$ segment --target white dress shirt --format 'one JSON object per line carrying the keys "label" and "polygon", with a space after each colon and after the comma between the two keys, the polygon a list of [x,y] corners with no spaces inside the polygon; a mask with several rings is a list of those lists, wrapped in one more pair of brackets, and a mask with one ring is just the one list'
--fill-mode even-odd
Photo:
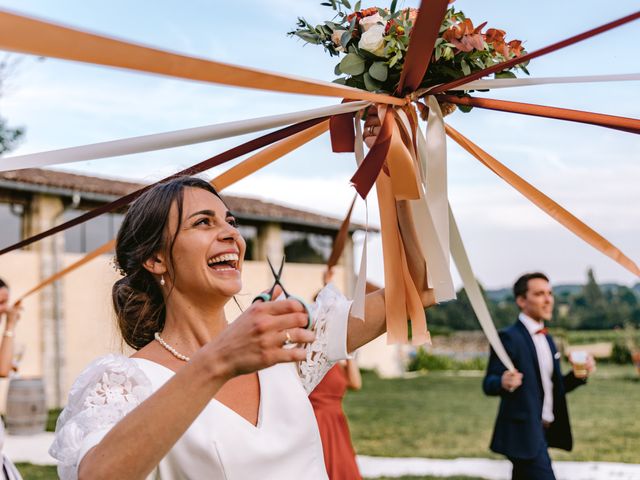
{"label": "white dress shirt", "polygon": [[544,327],[544,322],[538,322],[523,313],[519,313],[519,319],[524,325],[530,334],[536,350],[544,395],[542,414],[542,420],[550,423],[554,421],[553,406],[553,372],[554,368],[553,361],[553,355],[548,341],[545,334],[536,334],[537,331]]}

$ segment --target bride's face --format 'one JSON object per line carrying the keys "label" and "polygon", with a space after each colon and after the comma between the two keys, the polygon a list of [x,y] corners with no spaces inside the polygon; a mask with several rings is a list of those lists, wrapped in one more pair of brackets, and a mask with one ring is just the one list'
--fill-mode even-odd
{"label": "bride's face", "polygon": [[[181,223],[174,242],[170,263],[172,267],[174,283],[172,287],[190,297],[194,296],[209,300],[219,297],[230,298],[241,290],[241,273],[246,245],[236,226],[236,220],[219,197],[208,191],[199,188],[187,187],[184,191]],[[168,225],[169,238],[173,238],[178,224],[178,209],[175,203],[171,208]]]}

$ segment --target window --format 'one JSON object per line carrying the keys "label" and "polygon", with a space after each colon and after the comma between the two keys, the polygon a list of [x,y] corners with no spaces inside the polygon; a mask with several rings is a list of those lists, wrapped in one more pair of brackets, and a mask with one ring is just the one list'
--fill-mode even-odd
{"label": "window", "polygon": [[283,230],[282,235],[284,246],[285,254],[287,262],[300,263],[323,264],[327,262],[331,253],[333,242],[333,238],[329,235],[312,234],[307,232],[288,230]]}
{"label": "window", "polygon": [[[124,215],[119,213],[109,213],[97,217],[65,231],[65,251],[73,253],[86,253],[94,250],[105,243],[116,237],[119,228],[122,222]],[[63,216],[63,220],[67,221],[76,217],[86,212],[81,210],[66,210]]]}
{"label": "window", "polygon": [[0,203],[0,246],[3,247],[13,244],[21,240],[21,225],[23,206],[16,204]]}
{"label": "window", "polygon": [[256,243],[258,231],[257,227],[250,225],[239,225],[238,229],[240,233],[244,239],[246,243],[246,247],[245,260],[256,260]]}

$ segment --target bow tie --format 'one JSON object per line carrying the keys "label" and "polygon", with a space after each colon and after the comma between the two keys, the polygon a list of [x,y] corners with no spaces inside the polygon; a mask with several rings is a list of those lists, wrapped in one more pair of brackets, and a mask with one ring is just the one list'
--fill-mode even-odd
{"label": "bow tie", "polygon": [[535,332],[535,334],[542,334],[547,335],[548,333],[548,329],[547,327],[543,327]]}

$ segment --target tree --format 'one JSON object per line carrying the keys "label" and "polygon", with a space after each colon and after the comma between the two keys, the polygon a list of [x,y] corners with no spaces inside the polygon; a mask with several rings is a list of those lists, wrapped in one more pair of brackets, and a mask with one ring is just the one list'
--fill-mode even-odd
{"label": "tree", "polygon": [[[24,134],[24,128],[20,127],[14,128],[10,128],[7,123],[6,119],[0,117],[0,156],[14,148],[17,144],[19,140]],[[14,69],[19,62],[20,61],[9,54],[5,54],[4,57],[0,58],[0,98],[3,93],[3,86],[8,76]]]}

